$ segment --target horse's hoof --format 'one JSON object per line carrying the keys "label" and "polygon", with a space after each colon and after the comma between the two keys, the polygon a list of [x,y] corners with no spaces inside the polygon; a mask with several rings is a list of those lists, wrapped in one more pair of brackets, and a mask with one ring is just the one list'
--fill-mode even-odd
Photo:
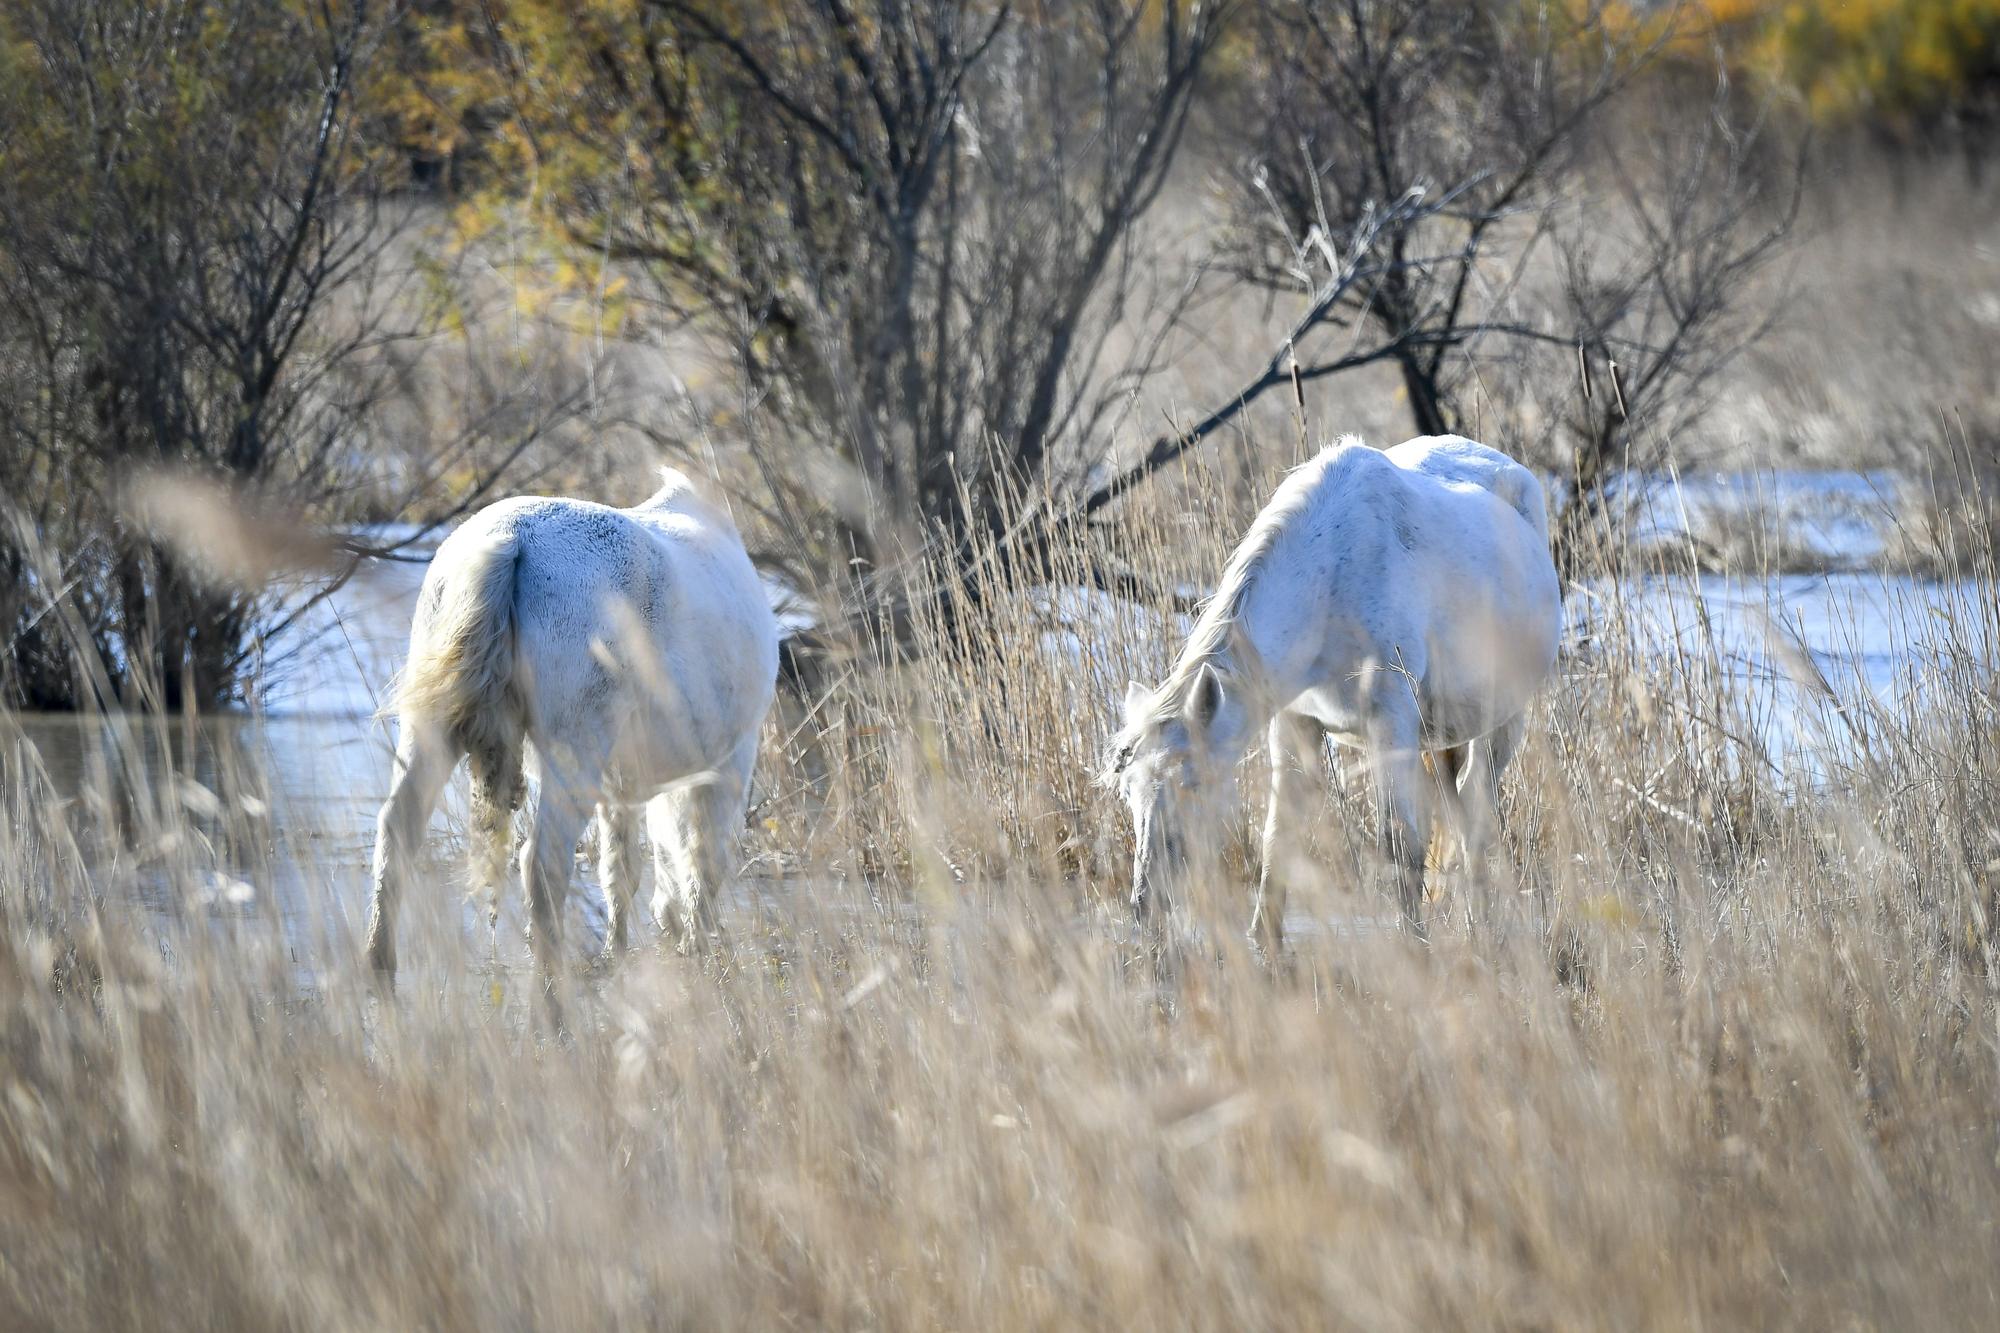
{"label": "horse's hoof", "polygon": [[545,1007],[544,1026],[547,1040],[559,1049],[567,1051],[574,1050],[576,1046],[576,1040],[567,1022],[561,1006],[552,1002]]}
{"label": "horse's hoof", "polygon": [[559,1036],[567,1036],[567,1025],[561,991],[561,980],[557,974],[551,971],[542,971],[539,980],[539,1006],[550,1033]]}

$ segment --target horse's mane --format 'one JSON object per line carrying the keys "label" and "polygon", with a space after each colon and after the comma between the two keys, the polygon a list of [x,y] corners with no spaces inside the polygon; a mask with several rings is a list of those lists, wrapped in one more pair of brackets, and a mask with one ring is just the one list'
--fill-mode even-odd
{"label": "horse's mane", "polygon": [[1319,452],[1315,457],[1289,471],[1227,560],[1214,593],[1204,601],[1185,645],[1143,714],[1127,720],[1113,740],[1113,753],[1122,758],[1147,727],[1170,718],[1180,708],[1183,695],[1203,666],[1212,666],[1227,679],[1254,675],[1262,669],[1248,643],[1239,641],[1236,632],[1249,595],[1270,554],[1295,517],[1310,504],[1319,467],[1332,453],[1350,444],[1360,445],[1359,436],[1345,435]]}

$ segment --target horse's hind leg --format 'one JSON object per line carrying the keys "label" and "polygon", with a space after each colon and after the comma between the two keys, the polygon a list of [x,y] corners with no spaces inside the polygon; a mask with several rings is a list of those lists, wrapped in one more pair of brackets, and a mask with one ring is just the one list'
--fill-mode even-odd
{"label": "horse's hind leg", "polygon": [[433,810],[458,756],[440,728],[407,720],[402,723],[390,793],[380,810],[372,871],[372,898],[366,950],[373,969],[391,983],[396,967],[394,917],[402,889],[420,848]]}
{"label": "horse's hind leg", "polygon": [[684,949],[697,945],[707,936],[718,932],[713,903],[735,872],[737,840],[743,823],[757,739],[753,733],[720,769],[691,784],[657,796],[648,806],[648,829],[654,849],[657,873],[653,909],[662,927]]}
{"label": "horse's hind leg", "polygon": [[606,910],[604,953],[608,960],[627,947],[630,910],[637,883],[638,831],[637,813],[631,805],[610,799],[600,801],[597,810],[599,829],[599,869]]}
{"label": "horse's hind leg", "polygon": [[1499,788],[1501,777],[1519,743],[1525,728],[1524,718],[1517,716],[1472,746],[1459,787],[1465,818],[1465,843],[1468,862],[1476,869],[1483,864],[1500,829]]}
{"label": "horse's hind leg", "polygon": [[470,831],[473,889],[485,897],[490,930],[497,922],[499,892],[513,869],[513,812],[520,806],[524,792],[521,751],[518,740],[512,745],[494,744],[473,752],[468,760],[471,778]]}
{"label": "horse's hind leg", "polygon": [[602,746],[587,754],[552,754],[550,746],[536,743],[541,762],[541,788],[526,853],[526,892],[531,924],[531,943],[547,992],[553,998],[555,981],[561,962],[561,932],[565,905],[578,841],[598,798],[598,786],[602,779]]}
{"label": "horse's hind leg", "polygon": [[526,888],[534,952],[546,975],[552,976],[560,963],[560,934],[573,860],[591,802],[545,779],[529,844]]}

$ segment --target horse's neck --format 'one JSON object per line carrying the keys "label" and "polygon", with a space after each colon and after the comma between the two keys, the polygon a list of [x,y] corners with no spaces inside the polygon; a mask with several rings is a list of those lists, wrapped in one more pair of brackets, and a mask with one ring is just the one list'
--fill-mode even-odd
{"label": "horse's neck", "polygon": [[1239,672],[1253,681],[1260,725],[1285,702],[1297,697],[1312,682],[1293,679],[1300,662],[1315,655],[1301,650],[1301,640],[1318,629],[1311,618],[1300,613],[1306,601],[1286,585],[1291,575],[1281,550],[1274,550],[1238,596],[1235,620],[1223,649]]}
{"label": "horse's neck", "polygon": [[1206,660],[1218,672],[1244,712],[1244,724],[1240,730],[1240,744],[1232,758],[1240,758],[1263,732],[1275,710],[1272,701],[1272,684],[1260,653],[1239,624],[1232,626],[1220,645]]}

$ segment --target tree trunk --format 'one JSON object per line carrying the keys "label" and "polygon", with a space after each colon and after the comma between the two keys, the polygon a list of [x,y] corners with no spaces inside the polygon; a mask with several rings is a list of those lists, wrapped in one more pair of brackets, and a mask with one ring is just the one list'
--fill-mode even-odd
{"label": "tree trunk", "polygon": [[1455,433],[1454,426],[1443,402],[1435,374],[1424,366],[1415,351],[1405,351],[1397,356],[1415,432],[1419,435],[1439,435]]}

